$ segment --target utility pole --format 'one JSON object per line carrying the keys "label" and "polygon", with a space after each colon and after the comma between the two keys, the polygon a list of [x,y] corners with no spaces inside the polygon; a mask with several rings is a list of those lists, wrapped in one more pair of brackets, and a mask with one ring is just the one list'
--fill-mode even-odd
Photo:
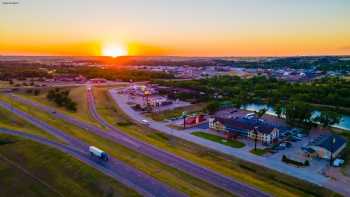
{"label": "utility pole", "polygon": [[335,137],[333,136],[331,144],[331,151],[330,162],[330,166],[332,166],[333,159],[334,145],[336,141]]}
{"label": "utility pole", "polygon": [[255,153],[257,149],[257,144],[258,136],[257,127],[255,127],[254,126],[253,131],[255,135],[254,142],[255,142],[254,145],[254,149]]}
{"label": "utility pole", "polygon": [[186,122],[187,112],[184,111],[182,114],[183,118],[183,128],[186,129]]}

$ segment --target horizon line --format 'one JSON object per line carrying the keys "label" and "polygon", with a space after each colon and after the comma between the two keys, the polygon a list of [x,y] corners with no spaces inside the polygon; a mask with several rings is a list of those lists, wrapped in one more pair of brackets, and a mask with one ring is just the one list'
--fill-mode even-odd
{"label": "horizon line", "polygon": [[124,58],[131,57],[129,58],[136,57],[143,57],[147,58],[158,57],[179,58],[259,58],[280,57],[330,57],[345,57],[349,56],[350,58],[350,54],[338,54],[340,55],[332,54],[323,54],[317,55],[313,54],[309,55],[264,55],[258,56],[260,55],[252,56],[191,56],[171,55],[130,55],[114,57],[109,56],[89,55],[8,55],[0,54],[0,57],[62,57],[81,58],[85,57],[106,58],[112,58],[110,59]]}

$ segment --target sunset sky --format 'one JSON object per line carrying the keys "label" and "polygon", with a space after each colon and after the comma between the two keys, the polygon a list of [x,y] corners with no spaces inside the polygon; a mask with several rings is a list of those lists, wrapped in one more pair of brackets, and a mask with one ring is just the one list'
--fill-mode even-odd
{"label": "sunset sky", "polygon": [[116,47],[117,54],[130,55],[166,55],[189,56],[259,56],[345,54],[350,54],[350,0],[44,0],[16,0],[19,4],[9,4],[3,3],[10,1],[0,0],[0,55],[103,55],[107,47]]}

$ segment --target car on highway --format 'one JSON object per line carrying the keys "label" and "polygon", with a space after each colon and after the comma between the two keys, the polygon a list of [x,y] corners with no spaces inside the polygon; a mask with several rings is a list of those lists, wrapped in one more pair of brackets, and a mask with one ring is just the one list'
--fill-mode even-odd
{"label": "car on highway", "polygon": [[142,124],[147,126],[151,124],[150,123],[148,120],[143,119],[141,122]]}

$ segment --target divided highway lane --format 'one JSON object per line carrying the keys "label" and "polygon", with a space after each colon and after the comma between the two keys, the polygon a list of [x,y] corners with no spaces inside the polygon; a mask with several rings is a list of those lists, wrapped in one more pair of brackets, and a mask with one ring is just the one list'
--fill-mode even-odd
{"label": "divided highway lane", "polygon": [[99,115],[96,109],[94,98],[91,86],[88,86],[88,91],[87,95],[90,114],[102,125],[106,127],[111,131],[116,134],[122,135],[124,140],[126,139],[133,142],[139,148],[139,152],[157,159],[162,162],[208,182],[219,187],[236,195],[242,196],[253,197],[264,197],[268,195],[252,187],[242,183],[238,181],[222,175],[211,170],[200,166],[182,158],[157,148],[149,144],[145,143],[130,136],[121,131],[108,122]]}
{"label": "divided highway lane", "polygon": [[0,101],[0,106],[11,111],[22,118],[53,135],[61,138],[70,144],[60,144],[37,136],[15,131],[0,128],[0,132],[24,137],[52,146],[72,155],[87,164],[93,167],[120,182],[130,187],[144,196],[162,196],[166,197],[173,196],[186,196],[149,176],[133,168],[114,158],[110,158],[109,162],[103,162],[99,160],[91,158],[88,151],[88,145],[76,138],[72,137],[40,120],[33,117],[25,112],[17,109],[2,101]]}
{"label": "divided highway lane", "polygon": [[[86,164],[96,169],[109,176],[130,188],[134,189],[142,195],[145,196],[185,196],[172,190],[170,193],[158,187],[158,183],[147,178],[143,178],[143,174],[139,173],[135,173],[134,171],[127,168],[124,168],[124,164],[112,158],[112,162],[104,162],[90,156],[89,152],[83,150],[79,150],[69,145],[63,144],[49,140],[45,138],[30,134],[19,131],[11,130],[3,128],[0,128],[0,133],[22,137],[51,147],[59,150],[72,156]],[[138,182],[142,182],[146,183],[151,187],[155,187],[156,192],[150,192],[139,186],[140,185]],[[137,181],[131,181],[128,179],[135,179],[135,176],[137,176]]]}
{"label": "divided highway lane", "polygon": [[151,145],[136,139],[124,133],[111,125],[102,118],[99,115],[96,110],[94,99],[91,90],[91,86],[88,89],[88,98],[89,109],[92,116],[103,125],[107,127],[112,132],[107,132],[93,125],[76,119],[72,117],[59,112],[53,113],[52,112],[56,111],[52,108],[12,94],[12,98],[22,103],[33,106],[37,108],[52,114],[57,118],[60,118],[68,122],[95,134],[105,138],[110,139],[129,148],[139,152],[163,163],[185,172],[223,189],[239,196],[254,197],[264,197],[269,195],[262,192],[248,185],[241,183],[238,181],[217,173],[209,169],[200,166],[170,153],[166,152]]}

